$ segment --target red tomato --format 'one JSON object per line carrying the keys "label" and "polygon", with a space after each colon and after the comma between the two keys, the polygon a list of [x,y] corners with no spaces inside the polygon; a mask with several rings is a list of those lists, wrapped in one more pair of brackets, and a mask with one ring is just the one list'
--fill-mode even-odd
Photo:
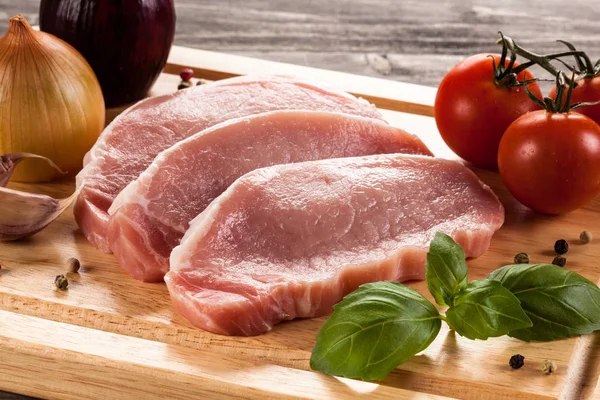
{"label": "red tomato", "polygon": [[[597,77],[583,79],[577,82],[577,86],[573,90],[571,99],[571,103],[584,102],[593,102],[600,101],[600,76],[595,76]],[[584,106],[576,108],[576,112],[583,114],[600,124],[600,104],[596,105],[590,106]],[[556,86],[550,92],[549,97],[556,99]],[[564,95],[566,98],[566,89]]]}
{"label": "red tomato", "polygon": [[[459,156],[477,166],[485,168],[496,168],[498,147],[502,136],[509,125],[519,117],[528,112],[541,109],[529,98],[523,87],[502,87],[495,82],[492,58],[487,54],[478,54],[470,57],[455,66],[443,79],[438,89],[434,109],[435,118],[438,129],[446,144]],[[543,97],[538,84],[534,82],[528,85],[529,90],[538,97]],[[518,81],[534,78],[527,70],[518,75]],[[500,61],[500,55],[493,55],[497,66]]]}
{"label": "red tomato", "polygon": [[516,199],[528,207],[536,211],[549,214],[565,213],[581,207],[593,199],[600,191],[600,126],[589,118],[576,112],[566,113],[549,113],[542,109],[522,116],[509,126],[504,135],[499,146],[498,161],[500,174],[506,186]]}

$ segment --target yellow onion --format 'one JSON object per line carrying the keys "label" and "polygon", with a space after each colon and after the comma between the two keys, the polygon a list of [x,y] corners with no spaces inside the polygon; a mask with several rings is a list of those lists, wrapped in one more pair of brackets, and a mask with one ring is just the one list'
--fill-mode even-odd
{"label": "yellow onion", "polygon": [[[101,88],[92,69],[78,52],[68,44],[50,34],[33,30],[23,16],[19,15],[10,19],[8,33],[0,39],[0,153],[34,153],[51,159],[61,170],[72,176],[81,169],[84,155],[92,146],[104,127],[105,111]],[[49,171],[43,160],[30,159],[23,162],[13,176],[14,180],[25,182],[37,182],[51,180],[61,175],[55,171]]]}

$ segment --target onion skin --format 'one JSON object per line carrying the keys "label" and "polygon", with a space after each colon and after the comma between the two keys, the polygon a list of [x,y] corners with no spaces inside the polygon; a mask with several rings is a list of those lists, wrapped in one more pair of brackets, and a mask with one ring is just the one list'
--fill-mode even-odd
{"label": "onion skin", "polygon": [[[103,129],[105,120],[104,103],[100,86],[92,69],[78,52],[65,42],[49,34],[33,30],[21,15],[10,19],[8,33],[0,39],[0,153],[32,153],[49,158],[62,170],[73,176],[81,169],[84,155],[92,146]],[[47,168],[46,160],[25,160],[13,176],[14,181],[35,182],[50,181],[62,175],[58,172]]]}
{"label": "onion skin", "polygon": [[42,0],[40,7],[40,27],[42,31],[51,33],[71,44],[86,58],[96,73],[104,93],[106,107],[110,108],[132,103],[144,99],[166,64],[174,36],[176,19],[173,0]]}

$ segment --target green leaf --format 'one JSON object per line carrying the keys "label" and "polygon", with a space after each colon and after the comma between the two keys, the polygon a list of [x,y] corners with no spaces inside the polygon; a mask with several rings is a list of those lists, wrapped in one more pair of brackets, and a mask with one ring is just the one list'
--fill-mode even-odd
{"label": "green leaf", "polygon": [[318,333],[316,345],[313,350],[310,362],[311,368],[328,374],[368,380],[381,380],[392,370],[429,346],[438,334],[441,326],[441,318],[436,308],[418,292],[397,282],[379,282],[363,285],[345,298],[334,307],[334,312]]}
{"label": "green leaf", "polygon": [[467,286],[467,265],[464,252],[461,246],[454,241],[451,237],[438,231],[431,242],[429,251],[427,255],[426,274],[426,278],[428,289],[439,305],[452,305],[453,297]]}
{"label": "green leaf", "polygon": [[548,341],[570,337],[581,334],[587,334],[600,329],[600,288],[590,281],[578,274],[555,265],[547,264],[526,265],[522,264],[505,266],[493,272],[488,278],[499,281],[519,299],[523,308],[533,323],[530,328],[511,331],[508,335],[526,341]]}
{"label": "green leaf", "polygon": [[531,327],[532,323],[523,310],[517,298],[497,281],[485,280],[473,281],[460,293],[454,298],[454,306],[450,307],[446,313],[446,321],[457,333],[470,339],[480,339],[485,340],[491,337],[502,336],[513,330]]}

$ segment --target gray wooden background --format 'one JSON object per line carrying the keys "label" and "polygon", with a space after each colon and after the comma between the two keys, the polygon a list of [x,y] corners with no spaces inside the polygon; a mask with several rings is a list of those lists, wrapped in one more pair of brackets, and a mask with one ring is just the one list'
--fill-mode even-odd
{"label": "gray wooden background", "polygon": [[[589,53],[594,60],[600,56],[600,10],[598,0],[459,0],[452,1],[424,0],[175,0],[178,16],[176,44],[273,60],[435,86],[451,67],[466,56],[476,53],[498,51],[498,46],[494,44],[500,30],[522,44],[540,52],[547,52],[563,48],[554,41],[561,38],[570,41]],[[32,24],[37,24],[39,0],[0,0],[0,33],[5,33],[8,18],[19,13],[24,14]],[[0,399],[23,399],[0,392]]]}
{"label": "gray wooden background", "polygon": [[[556,39],[568,40],[587,51],[593,59],[600,57],[600,10],[598,0],[459,0],[449,1],[427,0],[175,0],[178,16],[176,43],[181,45],[355,73],[435,86],[449,69],[465,56],[481,52],[499,51],[499,46],[494,44],[500,29],[520,43],[540,52],[559,49]],[[7,18],[22,12],[33,23],[37,23],[38,0],[0,0],[0,33],[5,31]]]}

